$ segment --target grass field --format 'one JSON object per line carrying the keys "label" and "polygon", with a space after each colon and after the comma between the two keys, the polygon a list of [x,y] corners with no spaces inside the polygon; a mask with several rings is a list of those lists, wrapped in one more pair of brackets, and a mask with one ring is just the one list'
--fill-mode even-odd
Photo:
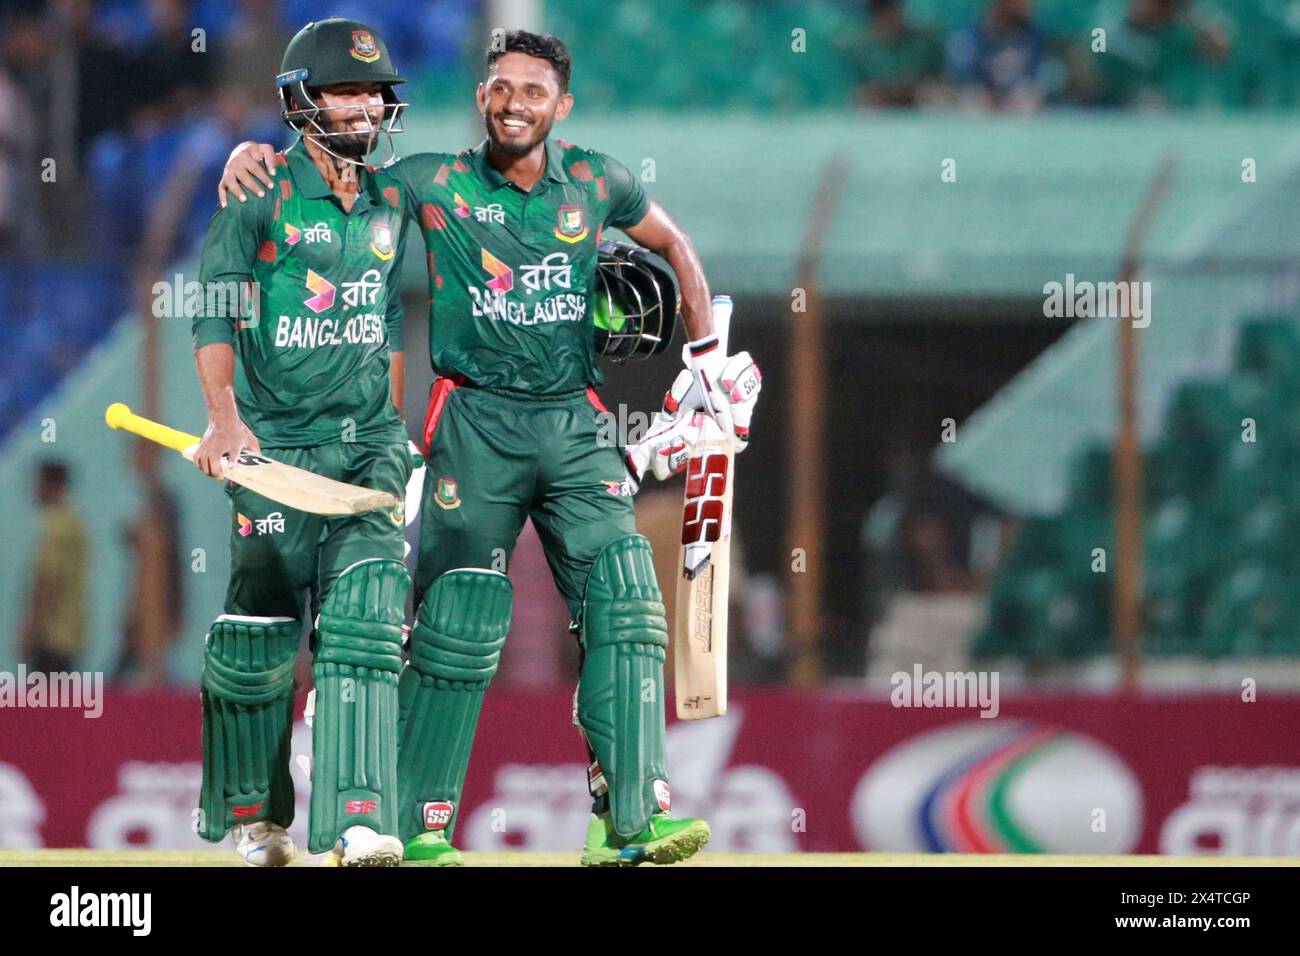
{"label": "grass field", "polygon": [[[678,867],[708,866],[727,867],[778,866],[782,867],[959,866],[979,867],[1000,866],[1141,866],[1300,866],[1300,858],[1250,857],[1098,856],[1034,855],[893,854],[889,853],[726,854],[705,852]],[[200,852],[180,851],[101,851],[82,849],[53,849],[22,851],[0,851],[0,867],[68,866],[85,867],[120,866],[168,867],[213,866],[244,866],[233,850]],[[468,867],[558,867],[578,865],[578,853],[542,853],[530,852],[484,853],[465,853]]]}

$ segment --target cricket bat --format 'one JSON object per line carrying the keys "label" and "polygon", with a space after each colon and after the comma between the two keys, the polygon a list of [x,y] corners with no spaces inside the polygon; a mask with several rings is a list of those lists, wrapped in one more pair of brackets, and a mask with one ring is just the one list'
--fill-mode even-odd
{"label": "cricket bat", "polygon": [[[679,720],[701,719],[725,715],[727,708],[727,637],[734,450],[728,438],[707,415],[701,427],[701,439],[688,460],[680,553],[681,575],[677,583],[673,642],[676,712]],[[713,322],[721,350],[726,354],[732,303],[728,296],[713,297]]]}
{"label": "cricket bat", "polygon": [[[243,450],[235,461],[225,460],[224,469],[226,478],[262,496],[299,511],[326,516],[342,516],[395,507],[398,499],[392,494],[341,482]],[[114,403],[106,409],[105,420],[110,428],[129,431],[178,452],[192,462],[201,437],[177,430],[134,414],[124,403]]]}

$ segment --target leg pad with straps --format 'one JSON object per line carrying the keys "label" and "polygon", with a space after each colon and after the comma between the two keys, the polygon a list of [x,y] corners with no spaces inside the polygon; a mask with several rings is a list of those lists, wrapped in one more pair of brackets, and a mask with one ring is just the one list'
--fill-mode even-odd
{"label": "leg pad with straps", "polygon": [[644,536],[637,534],[620,537],[603,548],[594,561],[586,587],[582,626],[584,654],[577,698],[578,719],[607,784],[612,821],[617,832],[626,838],[638,834],[647,824],[652,812],[666,801],[664,667],[668,638],[664,604],[655,577],[651,547]]}
{"label": "leg pad with straps", "polygon": [[207,636],[201,694],[203,711],[203,769],[198,832],[206,841],[220,841],[233,826],[263,820],[289,827],[294,815],[294,790],[288,768],[293,721],[294,667],[302,625],[294,618],[223,615],[215,621]]}
{"label": "leg pad with straps", "polygon": [[403,562],[391,559],[371,559],[352,565],[334,582],[317,618],[317,644],[313,667],[315,710],[313,729],[312,791],[309,847],[316,854],[330,849],[344,830],[355,825],[367,826],[381,834],[396,835],[398,688],[406,602],[411,580]]}
{"label": "leg pad with straps", "polygon": [[429,587],[421,603],[409,645],[409,663],[401,678],[401,744],[399,756],[400,834],[404,841],[429,830],[445,830],[449,840],[454,833],[455,819],[484,694],[498,667],[499,655],[510,626],[512,590],[508,577],[496,571],[458,568],[440,575]]}

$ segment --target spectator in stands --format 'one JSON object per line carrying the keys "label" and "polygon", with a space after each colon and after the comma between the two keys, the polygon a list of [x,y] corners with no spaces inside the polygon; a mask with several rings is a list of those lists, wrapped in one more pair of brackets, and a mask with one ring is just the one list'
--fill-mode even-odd
{"label": "spectator in stands", "polygon": [[219,69],[221,85],[233,98],[246,105],[274,103],[276,98],[268,97],[268,77],[277,73],[281,57],[290,37],[281,19],[277,0],[239,0],[237,20],[224,40]]}
{"label": "spectator in stands", "polygon": [[135,118],[136,124],[166,124],[186,115],[209,94],[218,54],[214,48],[214,38],[204,35],[201,49],[195,49],[196,42],[192,32],[196,27],[192,14],[192,0],[149,0],[151,35],[134,59],[133,70],[137,86],[136,99],[143,104]]}
{"label": "spectator in stands", "polygon": [[[54,190],[36,190],[36,175],[19,179],[24,171],[33,172],[42,158],[51,156],[53,123],[39,124],[31,122],[30,105],[49,102],[49,74],[40,72],[40,64],[48,57],[49,45],[44,34],[44,23],[40,11],[20,10],[6,17],[0,27],[0,87],[4,88],[0,96],[5,102],[0,114],[0,176],[4,181],[0,203],[8,212],[0,214],[0,231],[7,233],[7,241],[0,238],[0,247],[7,251],[21,251],[29,257],[39,257],[49,251],[48,232],[59,214]],[[25,195],[23,211],[19,212],[17,202],[19,195]]]}
{"label": "spectator in stands", "polygon": [[51,0],[41,36],[42,43],[29,64],[29,81],[41,91],[30,97],[32,102],[44,104],[49,111],[50,145],[40,154],[57,158],[61,172],[76,173],[90,142],[101,133],[122,124],[135,104],[138,87],[129,54],[100,35],[94,28],[91,0]]}
{"label": "spectator in stands", "polygon": [[973,107],[1031,113],[1040,108],[1050,92],[1058,69],[1051,55],[1048,38],[1033,19],[1033,0],[993,0],[977,23],[952,35],[947,46],[949,77],[958,87],[962,103]]}
{"label": "spectator in stands", "polygon": [[935,31],[909,22],[905,13],[903,0],[868,0],[870,22],[856,63],[859,79],[857,97],[859,104],[871,107],[913,107],[937,100],[941,92],[944,64],[943,41]]}
{"label": "spectator in stands", "polygon": [[56,255],[69,258],[89,250],[84,221],[84,187],[80,176],[84,153],[94,136],[124,120],[131,103],[127,56],[94,32],[90,0],[50,0],[43,10],[39,4],[28,4],[5,20],[0,41],[5,71],[17,89],[18,98],[28,104],[30,121],[23,126],[27,168],[36,171],[29,185],[25,182],[22,251],[32,257]]}
{"label": "spectator in stands", "polygon": [[35,559],[35,572],[20,636],[19,658],[31,668],[44,672],[65,672],[75,668],[84,651],[86,628],[86,598],[87,532],[81,519],[72,508],[67,496],[69,477],[67,466],[60,461],[45,461],[39,467],[37,490],[41,531]]}
{"label": "spectator in stands", "polygon": [[19,177],[25,173],[34,177],[35,160],[30,151],[30,140],[27,134],[31,124],[30,113],[21,88],[7,66],[4,58],[0,56],[0,255],[12,254],[18,251],[22,244],[20,234],[23,230],[25,216],[20,211],[19,200],[20,194]]}
{"label": "spectator in stands", "polygon": [[1204,18],[1187,0],[1132,0],[1122,25],[1107,30],[1107,51],[1095,55],[1094,99],[1106,106],[1161,108],[1171,105],[1193,105],[1186,101],[1198,78],[1227,60],[1231,52],[1231,44],[1223,24]]}

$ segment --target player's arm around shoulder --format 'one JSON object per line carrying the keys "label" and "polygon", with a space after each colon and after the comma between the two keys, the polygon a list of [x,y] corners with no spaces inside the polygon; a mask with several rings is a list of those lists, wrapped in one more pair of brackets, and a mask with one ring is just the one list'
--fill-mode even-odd
{"label": "player's arm around shoulder", "polygon": [[244,205],[254,198],[264,199],[275,194],[277,187],[277,177],[284,174],[287,168],[287,163],[283,154],[270,144],[246,141],[237,145],[228,158],[218,185],[218,198],[223,209],[233,199]]}
{"label": "player's arm around shoulder", "polygon": [[377,171],[390,178],[401,192],[406,217],[422,229],[434,228],[440,218],[432,212],[431,207],[448,204],[455,188],[449,184],[452,173],[462,173],[470,171],[460,154],[424,152],[391,160]]}

